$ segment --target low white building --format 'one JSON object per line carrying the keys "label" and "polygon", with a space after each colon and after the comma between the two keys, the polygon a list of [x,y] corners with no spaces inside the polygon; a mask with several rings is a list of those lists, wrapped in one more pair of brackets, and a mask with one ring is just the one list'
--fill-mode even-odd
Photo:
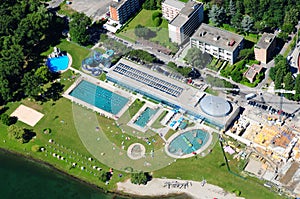
{"label": "low white building", "polygon": [[190,43],[191,47],[195,47],[199,48],[203,52],[205,52],[219,59],[222,59],[228,61],[233,65],[237,59],[239,52],[243,47],[243,42],[244,38],[237,34],[218,28],[202,23],[201,25],[193,35],[190,39]]}

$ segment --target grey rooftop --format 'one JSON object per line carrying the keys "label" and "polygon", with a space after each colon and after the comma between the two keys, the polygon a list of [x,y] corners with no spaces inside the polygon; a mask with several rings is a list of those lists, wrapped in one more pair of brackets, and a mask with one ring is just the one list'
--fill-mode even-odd
{"label": "grey rooftop", "polygon": [[263,33],[262,37],[260,39],[256,45],[256,47],[264,49],[270,48],[269,47],[274,40],[275,39],[275,35],[270,33]]}
{"label": "grey rooftop", "polygon": [[202,23],[192,37],[192,39],[195,39],[204,43],[207,43],[213,46],[215,46],[226,50],[232,52],[236,49],[243,40],[243,37],[237,34],[215,27]]}

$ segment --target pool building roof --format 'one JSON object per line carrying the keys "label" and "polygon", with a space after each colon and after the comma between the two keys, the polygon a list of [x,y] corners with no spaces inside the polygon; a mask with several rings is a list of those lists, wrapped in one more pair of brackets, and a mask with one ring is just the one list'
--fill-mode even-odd
{"label": "pool building roof", "polygon": [[113,66],[109,69],[107,75],[107,79],[142,94],[147,96],[158,100],[166,104],[188,111],[217,122],[219,124],[225,125],[229,118],[233,115],[237,108],[237,106],[233,104],[232,111],[222,117],[215,117],[204,112],[201,108],[199,103],[203,97],[211,95],[205,93],[200,90],[161,74],[123,58],[122,58]]}

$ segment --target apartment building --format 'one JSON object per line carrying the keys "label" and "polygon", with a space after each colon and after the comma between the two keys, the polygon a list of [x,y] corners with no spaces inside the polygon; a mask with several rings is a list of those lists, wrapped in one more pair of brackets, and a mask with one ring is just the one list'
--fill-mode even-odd
{"label": "apartment building", "polygon": [[180,44],[187,40],[190,37],[203,21],[203,4],[201,3],[196,2],[192,1],[188,1],[185,5],[180,11],[178,15],[168,24],[169,33],[169,37],[173,43],[174,42]]}
{"label": "apartment building", "polygon": [[267,33],[263,33],[262,37],[261,38],[255,46],[254,49],[255,59],[259,61],[264,64],[268,63],[271,60],[275,50],[276,46],[276,36],[273,34]]}
{"label": "apartment building", "polygon": [[112,4],[109,6],[110,16],[111,19],[117,21],[121,24],[123,24],[133,15],[141,8],[142,2],[141,0],[113,0]]}
{"label": "apartment building", "polygon": [[165,18],[169,21],[173,20],[179,13],[181,9],[183,9],[185,7],[185,3],[177,0],[164,0],[166,1],[162,2],[162,14],[164,18]]}
{"label": "apartment building", "polygon": [[243,47],[243,42],[244,38],[240,35],[205,24],[202,23],[201,25],[193,35],[190,39],[190,43],[191,47],[195,47],[199,48],[203,52],[205,52],[219,59],[222,59],[228,61],[233,65],[237,59],[239,52]]}

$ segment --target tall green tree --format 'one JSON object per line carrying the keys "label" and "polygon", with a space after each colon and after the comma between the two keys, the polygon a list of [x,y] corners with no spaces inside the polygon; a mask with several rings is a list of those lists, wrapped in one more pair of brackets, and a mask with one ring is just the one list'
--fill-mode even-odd
{"label": "tall green tree", "polygon": [[214,24],[217,26],[221,26],[227,19],[225,10],[223,7],[220,7],[216,5],[213,5],[209,12],[208,17],[209,15],[209,20]]}
{"label": "tall green tree", "polygon": [[210,55],[206,53],[201,53],[203,52],[199,49],[194,47],[189,49],[184,59],[193,67],[197,68],[201,68],[201,69],[206,67],[211,61],[211,59],[212,59]]}
{"label": "tall green tree", "polygon": [[[284,77],[283,81],[284,85],[284,89],[287,90],[293,90],[294,88],[294,84],[295,82],[291,73],[292,72],[288,72]],[[293,100],[293,94],[287,93],[285,95],[286,98],[291,100],[292,98]]]}
{"label": "tall green tree", "polygon": [[299,101],[300,101],[300,75],[299,75],[296,77],[294,89],[296,92],[294,96],[294,100]]}
{"label": "tall green tree", "polygon": [[90,37],[89,32],[88,34],[88,29],[91,24],[91,19],[84,14],[85,13],[79,13],[75,12],[71,17],[71,20],[69,24],[70,29],[70,33],[72,40],[82,45],[87,45],[89,41]]}
{"label": "tall green tree", "polygon": [[254,21],[253,20],[250,16],[246,15],[247,16],[244,16],[242,21],[241,22],[241,27],[243,30],[244,31],[248,33],[251,32],[254,25]]}

